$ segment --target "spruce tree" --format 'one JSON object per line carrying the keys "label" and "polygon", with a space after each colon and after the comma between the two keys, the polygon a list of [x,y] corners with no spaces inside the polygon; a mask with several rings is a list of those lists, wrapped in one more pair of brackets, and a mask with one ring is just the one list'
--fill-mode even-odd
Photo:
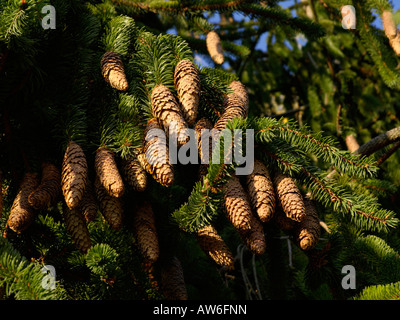
{"label": "spruce tree", "polygon": [[[288,9],[275,0],[171,0],[167,1],[101,0],[9,0],[0,2],[0,232],[0,292],[4,299],[137,299],[391,299],[400,295],[398,169],[400,140],[397,105],[400,86],[398,14],[388,0],[351,1],[357,21],[355,29],[344,28],[341,8],[350,2],[345,0],[295,1]],[[225,149],[234,146],[237,129],[245,133],[240,148],[246,150],[247,138],[253,139],[256,170],[248,175],[235,174],[243,165],[239,162],[224,163]],[[167,149],[185,150],[203,129],[215,129],[214,144],[202,145],[195,142],[197,163],[181,163],[170,157]],[[344,265],[352,265],[357,271],[356,289],[344,290],[341,284]],[[50,265],[56,269],[55,290],[43,285],[43,268]],[[176,134],[176,146],[159,136],[148,136],[150,129]],[[189,129],[196,129],[195,137],[189,135]]]}

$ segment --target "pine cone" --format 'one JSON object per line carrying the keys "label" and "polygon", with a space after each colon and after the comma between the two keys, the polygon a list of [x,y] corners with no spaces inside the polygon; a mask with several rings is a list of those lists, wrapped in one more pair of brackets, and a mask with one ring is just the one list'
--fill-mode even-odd
{"label": "pine cone", "polygon": [[17,194],[14,200],[10,211],[10,215],[7,222],[8,227],[16,233],[20,233],[28,228],[34,220],[36,216],[36,211],[29,204],[28,198],[31,193],[38,187],[39,183],[39,179],[37,174],[31,173],[26,173],[22,181]]}
{"label": "pine cone", "polygon": [[[230,83],[229,88],[232,92],[242,100],[242,106],[243,110],[247,113],[249,106],[249,102],[248,93],[246,87],[239,81],[234,81]],[[228,100],[227,102],[224,106],[225,108],[230,106],[229,105]],[[228,96],[230,95],[229,93]]]}
{"label": "pine cone", "polygon": [[122,171],[123,169],[125,179],[130,186],[136,191],[139,192],[144,192],[147,186],[147,177],[145,169],[141,166],[139,160],[137,159],[131,158],[133,159],[123,159],[122,164]]}
{"label": "pine cone", "polygon": [[309,250],[315,247],[319,240],[321,232],[319,221],[318,213],[312,200],[306,199],[304,201],[306,211],[306,215],[304,219],[296,226],[295,231],[295,238],[298,244],[302,250]]}
{"label": "pine cone", "polygon": [[206,37],[206,44],[209,54],[213,61],[217,64],[223,64],[224,62],[224,58],[223,51],[220,38],[218,34],[214,31],[209,31]]}
{"label": "pine cone", "polygon": [[163,266],[161,272],[161,286],[164,297],[168,300],[188,300],[187,292],[185,284],[183,272],[181,264],[178,258],[175,255],[169,262],[169,263]]}
{"label": "pine cone", "polygon": [[234,175],[226,184],[224,188],[224,206],[226,214],[229,219],[234,227],[240,232],[245,231],[251,228],[250,224],[251,214],[252,216],[251,207],[247,198],[247,194],[240,183],[239,179]]}
{"label": "pine cone", "polygon": [[213,259],[218,265],[223,266],[230,268],[234,268],[234,258],[231,252],[226,244],[217,231],[211,224],[197,231],[196,238],[198,243],[203,251]]}
{"label": "pine cone", "polygon": [[154,213],[150,204],[145,201],[136,211],[134,217],[134,224],[135,236],[140,250],[142,254],[148,262],[154,263],[158,259],[159,253],[159,246]]}
{"label": "pine cone", "polygon": [[305,208],[302,196],[300,192],[293,179],[279,173],[275,175],[274,182],[276,193],[277,198],[283,210],[287,217],[295,221],[299,222],[303,220],[305,216]]}
{"label": "pine cone", "polygon": [[181,106],[182,112],[185,120],[189,125],[193,125],[197,117],[198,111],[198,107],[200,96],[200,79],[198,71],[194,63],[189,60],[185,59],[180,61],[175,68],[174,79],[175,86]]}
{"label": "pine cone", "polygon": [[88,168],[86,158],[84,153],[81,147],[76,143],[71,140],[65,152],[63,161],[62,165],[61,178],[61,184],[63,193],[67,206],[71,209],[77,207],[84,194],[86,187],[88,183]]}
{"label": "pine cone", "polygon": [[96,218],[98,210],[98,206],[92,184],[89,182],[86,189],[83,197],[81,201],[79,206],[82,213],[82,214],[87,222],[93,221]]}
{"label": "pine cone", "polygon": [[257,255],[261,255],[265,253],[266,247],[266,243],[264,231],[262,223],[252,214],[250,216],[250,228],[251,229],[239,232],[243,242],[245,243],[247,247],[253,254]]}
{"label": "pine cone", "polygon": [[381,18],[382,18],[382,22],[385,34],[388,39],[391,40],[395,38],[398,32],[398,30],[396,24],[394,20],[393,13],[390,11],[386,10],[384,11],[383,12]]}
{"label": "pine cone", "polygon": [[275,210],[275,193],[268,169],[266,167],[261,161],[255,159],[253,173],[246,177],[247,189],[252,207],[255,211],[262,222],[268,222],[272,217]]}
{"label": "pine cone", "polygon": [[248,99],[247,92],[244,86],[238,81],[235,81],[230,84],[230,90],[233,92],[226,95],[224,99],[222,115],[215,124],[214,128],[220,131],[226,127],[227,123],[231,121],[235,118],[243,118],[247,117],[249,104],[248,103]]}
{"label": "pine cone", "polygon": [[95,184],[95,189],[100,210],[103,216],[106,221],[113,229],[118,230],[122,229],[123,209],[121,199],[116,197],[110,196],[106,191],[100,182],[98,177],[96,177]]}
{"label": "pine cone", "polygon": [[67,230],[70,235],[72,240],[77,248],[80,252],[85,253],[91,248],[91,241],[88,229],[84,218],[81,212],[77,208],[73,209],[69,209],[66,205],[63,210],[63,216],[66,226]]}
{"label": "pine cone", "polygon": [[163,126],[166,133],[168,134],[170,133],[176,135],[178,147],[184,145],[189,139],[187,128],[187,124],[185,121],[181,111],[175,98],[171,92],[166,86],[162,85],[158,85],[154,87],[151,96],[151,103],[154,116],[158,119]]}
{"label": "pine cone", "polygon": [[122,178],[119,173],[117,165],[114,158],[114,153],[104,147],[97,148],[95,159],[95,169],[101,183],[109,195],[115,197],[121,197],[124,192],[124,186]]}
{"label": "pine cone", "polygon": [[198,120],[196,124],[194,129],[196,133],[197,137],[198,145],[198,150],[201,161],[203,164],[207,164],[211,158],[212,156],[212,136],[209,137],[208,150],[208,156],[206,152],[202,150],[202,142],[201,131],[204,130],[211,130],[213,129],[213,125],[211,121],[210,120],[206,118],[201,118],[203,119]]}
{"label": "pine cone", "polygon": [[61,174],[58,168],[54,165],[48,162],[42,163],[42,173],[40,185],[39,184],[38,188],[31,193],[28,198],[29,203],[33,208],[38,209],[46,209],[57,202],[61,193]]}
{"label": "pine cone", "polygon": [[148,122],[143,136],[148,138],[144,143],[143,153],[138,155],[138,159],[142,167],[150,174],[154,177],[154,179],[162,185],[168,187],[172,185],[174,181],[174,174],[173,167],[169,161],[169,153],[166,139],[161,137],[151,136],[151,130],[156,129],[162,130],[157,120],[157,119],[153,118]]}
{"label": "pine cone", "polygon": [[121,91],[126,91],[129,86],[126,77],[122,60],[118,53],[111,51],[107,51],[103,56],[101,62],[101,68],[102,74],[106,82],[110,84],[114,88]]}

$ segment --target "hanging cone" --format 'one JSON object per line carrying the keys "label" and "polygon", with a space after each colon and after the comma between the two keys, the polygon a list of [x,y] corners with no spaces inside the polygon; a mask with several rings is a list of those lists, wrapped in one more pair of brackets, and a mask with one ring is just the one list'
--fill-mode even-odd
{"label": "hanging cone", "polygon": [[277,173],[274,178],[274,182],[276,193],[277,198],[283,210],[287,217],[295,221],[299,222],[303,220],[305,216],[305,209],[303,199],[301,194],[293,179],[290,177],[285,176],[279,173]]}
{"label": "hanging cone", "polygon": [[68,232],[70,236],[76,247],[80,252],[85,254],[91,247],[91,241],[88,229],[84,218],[81,212],[77,209],[69,209],[66,205],[63,209],[63,216],[66,226]]}
{"label": "hanging cone", "polygon": [[28,198],[31,193],[38,187],[39,183],[39,179],[37,174],[31,173],[27,173],[22,181],[18,192],[14,200],[10,211],[10,215],[7,222],[8,227],[16,233],[20,233],[28,228],[34,220],[36,216],[36,211],[29,204]]}
{"label": "hanging cone", "polygon": [[89,182],[86,189],[83,197],[81,201],[79,206],[82,213],[82,214],[87,222],[93,221],[96,218],[98,210],[98,206],[92,184]]}
{"label": "hanging cone", "polygon": [[[242,100],[242,106],[243,110],[247,113],[249,106],[249,101],[247,89],[240,81],[232,81],[229,86],[229,89],[237,96]],[[226,107],[224,108],[229,107],[229,105],[228,100],[227,103],[223,106]]]}
{"label": "hanging cone", "polygon": [[223,104],[223,110],[221,116],[215,124],[214,128],[220,131],[226,127],[227,123],[231,121],[235,118],[243,118],[247,117],[249,104],[248,99],[247,92],[244,86],[238,81],[231,82],[229,89],[233,92],[226,95]]}
{"label": "hanging cone", "polygon": [[121,199],[116,197],[110,196],[106,191],[100,182],[98,177],[96,177],[95,184],[95,189],[100,210],[106,222],[114,229],[119,231],[122,227],[123,209]]}
{"label": "hanging cone", "polygon": [[212,156],[212,137],[211,135],[208,139],[209,143],[207,144],[208,148],[209,149],[203,151],[202,146],[202,130],[211,130],[213,129],[213,125],[211,121],[210,120],[206,118],[201,118],[203,119],[198,120],[196,124],[194,129],[197,135],[198,149],[199,154],[202,164],[208,164]]}
{"label": "hanging cone", "polygon": [[313,200],[305,199],[304,202],[306,210],[306,215],[304,219],[296,226],[295,233],[295,237],[296,241],[302,250],[309,250],[315,247],[319,240],[321,232],[319,221],[318,213],[312,201]]}
{"label": "hanging cone", "polygon": [[165,130],[166,134],[170,134],[175,135],[177,141],[177,145],[180,146],[184,145],[189,139],[187,128],[187,124],[184,119],[182,112],[178,105],[175,98],[171,92],[166,86],[162,85],[156,85],[152,91],[151,98],[151,103],[154,116],[159,119]]}
{"label": "hanging cone", "polygon": [[198,243],[203,251],[215,261],[218,265],[223,266],[230,268],[234,268],[234,258],[231,252],[226,244],[217,231],[211,224],[197,231],[196,238]]}
{"label": "hanging cone", "polygon": [[30,194],[28,198],[29,203],[33,208],[38,209],[46,209],[56,203],[62,193],[61,188],[61,174],[58,168],[54,165],[48,162],[42,163],[42,174],[40,184],[37,189]]}
{"label": "hanging cone", "polygon": [[226,184],[224,188],[224,208],[227,216],[231,222],[234,227],[240,232],[245,231],[251,228],[250,224],[251,214],[251,207],[248,201],[246,192],[245,191],[240,183],[239,179],[234,175]]}
{"label": "hanging cone", "polygon": [[178,97],[181,104],[181,109],[185,120],[189,125],[193,125],[197,117],[198,111],[198,107],[200,96],[200,80],[199,73],[194,63],[187,59],[179,61],[175,69],[174,78],[175,87],[177,91]]}
{"label": "hanging cone", "polygon": [[266,243],[264,231],[262,223],[252,214],[250,216],[250,229],[243,231],[239,232],[243,242],[244,242],[247,247],[253,254],[257,255],[261,255],[265,253],[266,247]]}
{"label": "hanging cone", "polygon": [[169,161],[169,153],[166,138],[154,135],[150,130],[162,130],[156,118],[154,118],[148,121],[144,134],[145,139],[143,153],[138,155],[138,159],[142,167],[150,174],[154,177],[154,179],[162,185],[168,187],[172,185],[174,180],[174,174],[173,167]]}
{"label": "hanging cone", "polygon": [[126,91],[129,86],[126,77],[122,60],[119,54],[115,52],[109,51],[103,55],[101,62],[101,68],[102,74],[106,82],[110,84],[114,88],[121,91]]}
{"label": "hanging cone", "polygon": [[208,52],[213,61],[217,64],[223,64],[224,62],[224,58],[223,51],[220,38],[218,34],[214,31],[211,31],[207,33],[206,40],[206,44]]}
{"label": "hanging cone", "polygon": [[96,173],[101,183],[106,191],[110,196],[117,197],[121,197],[124,193],[124,186],[122,178],[118,170],[117,165],[114,158],[114,153],[104,147],[99,147],[96,152],[95,161],[95,167]]}
{"label": "hanging cone", "polygon": [[133,158],[131,159],[122,159],[122,168],[124,175],[124,177],[127,182],[134,190],[138,192],[142,192],[146,190],[147,184],[147,177],[146,172],[140,164],[138,159]]}
{"label": "hanging cone", "polygon": [[158,259],[159,253],[159,246],[154,214],[150,203],[145,202],[137,208],[134,217],[134,221],[135,239],[137,240],[138,246],[141,252],[145,259],[151,263],[153,263]]}
{"label": "hanging cone", "polygon": [[161,274],[161,286],[164,297],[168,300],[188,300],[187,292],[185,284],[183,272],[181,264],[178,258],[175,255],[169,262],[162,267]]}
{"label": "hanging cone", "polygon": [[266,167],[261,161],[255,159],[253,173],[246,177],[247,189],[250,200],[250,202],[258,217],[262,222],[268,222],[272,217],[274,213],[275,209],[275,193],[268,169]]}
{"label": "hanging cone", "polygon": [[61,178],[61,183],[62,189],[66,204],[70,209],[77,207],[84,194],[88,181],[88,168],[86,158],[84,153],[81,147],[76,143],[71,140],[66,149],[62,165]]}

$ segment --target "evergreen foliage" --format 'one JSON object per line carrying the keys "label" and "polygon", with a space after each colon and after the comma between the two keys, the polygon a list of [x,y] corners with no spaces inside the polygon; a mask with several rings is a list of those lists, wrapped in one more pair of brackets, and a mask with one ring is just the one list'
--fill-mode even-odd
{"label": "evergreen foliage", "polygon": [[[400,84],[398,59],[383,31],[375,25],[375,16],[393,8],[388,0],[351,1],[356,10],[357,29],[342,29],[340,7],[349,3],[341,0],[303,1],[286,10],[276,1],[230,0],[141,1],[125,0],[80,1],[76,0],[8,0],[0,3],[0,179],[2,207],[0,213],[0,298],[29,300],[60,299],[83,300],[124,299],[150,300],[165,299],[161,276],[171,260],[178,258],[181,263],[189,299],[207,298],[220,299],[399,299],[400,285],[398,197],[399,161],[397,136],[389,137],[384,133],[399,126],[398,103]],[[204,174],[199,178],[199,164],[174,164],[174,184],[166,188],[149,176],[146,190],[139,192],[126,185],[124,195],[113,198],[123,210],[123,227],[117,230],[107,223],[98,203],[98,215],[91,221],[85,221],[92,245],[86,253],[78,251],[62,217],[65,201],[61,196],[56,205],[35,211],[35,219],[26,231],[17,234],[8,228],[7,221],[22,178],[28,172],[40,173],[41,163],[48,161],[60,167],[68,142],[73,141],[83,148],[89,168],[89,184],[96,185],[95,154],[100,146],[111,151],[122,176],[122,160],[141,160],[147,123],[156,117],[151,97],[155,86],[163,85],[177,98],[173,72],[179,61],[185,59],[194,62],[199,71],[201,89],[197,119],[208,118],[214,125],[224,112],[225,97],[233,93],[228,86],[233,81],[241,81],[248,90],[249,116],[230,120],[223,132],[232,133],[219,140]],[[225,149],[234,146],[234,132],[239,129],[254,133],[254,155],[266,165],[271,175],[282,174],[293,178],[303,197],[315,201],[322,232],[318,245],[304,252],[296,243],[295,232],[279,227],[277,220],[262,224],[260,228],[266,243],[266,252],[256,256],[246,244],[246,238],[235,230],[224,213],[224,187],[242,164],[217,162],[217,158],[223,159]],[[150,203],[154,212],[161,254],[156,262],[150,264],[141,253],[135,238],[134,213],[143,202]],[[235,269],[219,267],[203,253],[195,239],[196,232],[212,224],[236,258]],[[120,56],[129,88],[125,91],[115,89],[102,77],[101,60],[106,52],[114,52]],[[206,34],[215,30],[220,36],[226,62],[220,66],[213,63],[207,52]],[[357,270],[357,288],[346,292],[341,286],[341,267],[350,264]],[[372,153],[347,151],[345,138],[353,134],[361,145],[373,140],[375,147]],[[45,16],[41,8],[51,4],[56,10],[56,29],[43,29],[41,23]],[[43,265],[53,265],[56,271],[56,290],[43,288]],[[266,36],[263,50],[258,47],[261,36]],[[244,136],[239,148],[247,150]]]}

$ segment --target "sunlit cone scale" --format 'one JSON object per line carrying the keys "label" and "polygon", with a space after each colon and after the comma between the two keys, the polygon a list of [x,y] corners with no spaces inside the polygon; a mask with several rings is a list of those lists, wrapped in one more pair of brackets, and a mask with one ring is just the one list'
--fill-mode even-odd
{"label": "sunlit cone scale", "polygon": [[56,203],[62,193],[61,188],[61,175],[60,170],[53,164],[48,162],[42,163],[42,173],[40,183],[37,189],[30,194],[28,199],[29,203],[33,208],[38,209],[46,209],[52,205]]}
{"label": "sunlit cone scale", "polygon": [[87,253],[91,246],[91,241],[88,229],[86,223],[85,219],[82,214],[78,208],[73,209],[69,209],[66,205],[63,209],[63,215],[67,230],[72,240],[79,251],[83,253]]}
{"label": "sunlit cone scale", "polygon": [[124,186],[123,181],[114,158],[114,153],[104,147],[97,148],[95,159],[95,167],[96,173],[101,183],[106,191],[110,196],[117,197],[121,197],[124,193]]}
{"label": "sunlit cone scale", "polygon": [[319,221],[318,213],[315,206],[311,200],[306,199],[304,200],[306,211],[306,215],[304,219],[299,223],[297,225],[295,229],[295,238],[297,242],[302,250],[309,250],[315,247],[319,240],[321,232],[321,229]]}
{"label": "sunlit cone scale", "polygon": [[294,180],[290,177],[277,173],[274,178],[274,182],[276,193],[277,198],[283,210],[287,217],[295,221],[299,222],[303,220],[305,216],[305,208],[302,196]]}
{"label": "sunlit cone scale", "polygon": [[64,197],[66,203],[69,208],[73,208],[77,207],[82,198],[88,183],[88,169],[87,162],[83,149],[76,143],[71,140],[65,152],[63,161],[62,165],[61,178],[61,184]]}
{"label": "sunlit cone scale", "polygon": [[246,177],[247,189],[252,207],[255,211],[257,215],[262,222],[268,222],[272,217],[274,213],[275,209],[275,193],[272,181],[268,170],[264,164],[258,160],[254,160],[254,168],[252,173]]}
{"label": "sunlit cone scale", "polygon": [[104,188],[96,176],[95,185],[95,190],[100,210],[105,220],[113,229],[118,230],[122,229],[123,212],[123,208],[122,203],[120,198],[114,197],[109,195]]}
{"label": "sunlit cone scale", "polygon": [[107,51],[103,56],[101,62],[101,69],[103,77],[107,83],[108,83],[114,88],[121,91],[125,91],[129,88],[128,82],[126,77],[122,60],[118,53],[111,51]]}
{"label": "sunlit cone scale", "polygon": [[198,107],[200,96],[200,79],[198,71],[194,63],[189,60],[185,59],[180,61],[177,65],[175,69],[174,78],[175,86],[181,106],[182,113],[188,125],[193,125],[196,120],[198,112]]}
{"label": "sunlit cone scale", "polygon": [[[208,146],[207,147],[208,150],[203,150],[202,143],[202,130],[212,130],[213,129],[213,125],[211,121],[207,118],[203,118],[197,121],[194,129],[195,131],[197,136],[198,148],[199,155],[201,159],[201,162],[204,164],[208,163],[212,155],[212,137],[207,137],[208,139],[208,143],[204,143]],[[203,131],[203,136],[204,134],[205,131]]]}
{"label": "sunlit cone scale", "polygon": [[206,44],[208,52],[213,61],[217,64],[223,64],[224,62],[224,56],[220,38],[218,34],[214,31],[211,31],[207,33],[206,40]]}
{"label": "sunlit cone scale", "polygon": [[146,190],[147,184],[147,177],[145,169],[141,165],[138,159],[133,158],[131,159],[126,159],[122,161],[122,168],[124,175],[124,177],[127,182],[135,191],[142,192]]}
{"label": "sunlit cone scale", "polygon": [[184,118],[181,110],[174,96],[171,92],[166,86],[162,85],[156,85],[152,91],[151,98],[151,102],[153,114],[159,120],[167,134],[175,135],[176,137],[178,146],[185,144],[189,139],[187,129],[187,124]]}
{"label": "sunlit cone scale", "polygon": [[31,224],[36,217],[36,213],[35,209],[30,206],[28,199],[29,195],[38,187],[39,183],[39,179],[36,173],[26,173],[22,181],[17,194],[13,202],[7,224],[10,229],[17,233],[19,233],[27,229]]}
{"label": "sunlit cone scale", "polygon": [[169,161],[169,153],[166,138],[151,134],[152,130],[162,130],[156,118],[154,118],[148,121],[144,134],[145,139],[144,144],[143,153],[138,155],[138,159],[142,167],[150,174],[154,177],[154,179],[162,185],[168,187],[172,185],[174,180],[174,174],[173,167]]}
{"label": "sunlit cone scale", "polygon": [[159,246],[154,213],[150,203],[146,202],[138,207],[134,215],[134,223],[135,237],[137,241],[139,249],[148,262],[154,263],[158,259],[159,253]]}
{"label": "sunlit cone scale", "polygon": [[236,176],[233,176],[226,184],[224,188],[224,206],[225,212],[232,224],[239,232],[247,230],[251,228],[250,221],[252,213],[250,204],[248,200],[247,195],[239,180]]}
{"label": "sunlit cone scale", "polygon": [[167,300],[187,300],[188,298],[186,286],[185,284],[183,271],[181,263],[175,255],[171,260],[164,264],[161,271],[161,286],[162,292],[164,296]]}
{"label": "sunlit cone scale", "polygon": [[229,268],[233,268],[234,264],[234,258],[230,250],[215,228],[211,224],[197,231],[196,238],[198,243],[203,251],[213,259],[217,264],[221,266],[225,266]]}

